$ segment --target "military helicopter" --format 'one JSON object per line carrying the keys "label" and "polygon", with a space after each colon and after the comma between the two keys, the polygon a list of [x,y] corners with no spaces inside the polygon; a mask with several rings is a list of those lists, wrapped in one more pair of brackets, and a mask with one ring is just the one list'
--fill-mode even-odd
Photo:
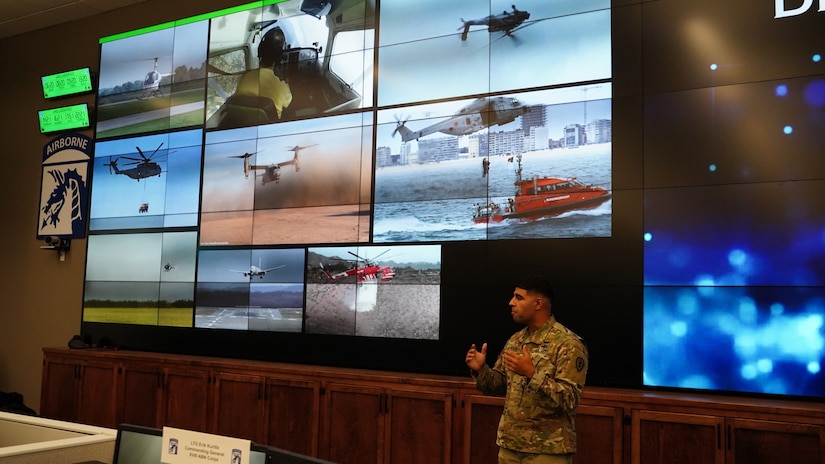
{"label": "military helicopter", "polygon": [[300,159],[299,154],[301,150],[317,145],[317,144],[312,145],[288,147],[287,150],[294,153],[293,159],[279,163],[266,165],[252,165],[249,160],[257,152],[240,155],[230,156],[233,158],[240,158],[244,160],[244,170],[245,178],[249,177],[250,171],[259,170],[265,171],[262,177],[262,187],[271,182],[279,183],[281,174],[280,171],[282,167],[292,165],[294,166],[297,173],[300,169]]}
{"label": "military helicopter", "polygon": [[[110,173],[125,175],[138,181],[150,177],[161,175],[162,170],[159,164],[152,160],[158,153],[164,143],[161,143],[148,157],[144,154],[140,147],[135,146],[141,158],[128,157],[128,156],[117,157],[113,160],[105,165],[109,167]],[[124,166],[135,166],[127,169],[120,169],[117,162],[121,159],[131,160],[129,163],[124,163]]]}
{"label": "military helicopter", "polygon": [[464,107],[449,118],[418,131],[411,130],[405,126],[406,121],[397,120],[397,124],[392,134],[400,133],[403,141],[408,142],[433,133],[438,132],[458,136],[470,134],[490,126],[504,124],[514,121],[516,117],[531,111],[529,107],[513,97],[481,97]]}
{"label": "military helicopter", "polygon": [[522,10],[518,10],[515,5],[512,5],[513,12],[504,11],[500,14],[492,15],[479,19],[465,21],[462,17],[463,26],[458,28],[458,30],[463,30],[461,37],[462,42],[466,40],[471,26],[487,26],[489,32],[504,32],[504,35],[511,36],[513,31],[524,23],[530,16],[529,12]]}
{"label": "military helicopter", "polygon": [[[351,276],[356,276],[356,281],[359,285],[366,282],[379,281],[389,282],[395,277],[396,273],[392,267],[376,263],[375,260],[390,250],[388,249],[371,259],[363,258],[356,254],[350,251],[348,253],[354,256],[357,260],[354,267],[334,274],[325,269],[322,264],[320,265],[325,274],[329,279],[334,280]],[[359,266],[360,261],[363,261],[363,265]]]}

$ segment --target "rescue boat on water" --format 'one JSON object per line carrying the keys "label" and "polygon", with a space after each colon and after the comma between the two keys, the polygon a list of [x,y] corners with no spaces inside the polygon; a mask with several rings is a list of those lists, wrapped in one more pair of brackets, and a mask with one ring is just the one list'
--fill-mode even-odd
{"label": "rescue boat on water", "polygon": [[585,184],[575,178],[533,177],[529,179],[522,179],[521,155],[517,155],[518,166],[516,170],[515,193],[514,197],[506,199],[506,204],[499,204],[492,200],[487,204],[477,204],[473,212],[473,222],[477,224],[481,223],[500,222],[509,219],[516,219],[523,222],[549,217],[553,217],[568,211],[590,209],[597,207],[611,197],[610,191],[600,187]]}

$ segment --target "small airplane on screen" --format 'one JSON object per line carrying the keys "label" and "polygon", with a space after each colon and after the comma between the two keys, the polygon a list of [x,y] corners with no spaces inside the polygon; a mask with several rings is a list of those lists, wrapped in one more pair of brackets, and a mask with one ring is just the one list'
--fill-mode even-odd
{"label": "small airplane on screen", "polygon": [[505,124],[513,121],[519,116],[531,111],[530,107],[515,98],[498,96],[489,98],[485,97],[479,98],[461,109],[452,116],[445,120],[434,124],[418,131],[414,131],[406,127],[406,121],[396,120],[397,124],[392,134],[400,133],[404,142],[412,141],[433,133],[440,132],[445,134],[458,136],[470,134],[491,126]]}
{"label": "small airplane on screen", "polygon": [[[161,166],[152,159],[157,155],[163,144],[162,142],[149,156],[145,155],[141,148],[136,146],[140,158],[125,156],[119,156],[104,165],[109,167],[110,173],[126,175],[128,177],[139,181],[146,178],[156,176],[160,176],[162,172]],[[123,169],[119,168],[118,161],[122,159],[131,160],[123,166],[134,166],[134,167]]]}
{"label": "small airplane on screen", "polygon": [[282,265],[272,268],[266,269],[262,269],[262,258],[259,258],[259,266],[250,265],[249,270],[244,271],[238,270],[229,270],[232,272],[242,273],[245,277],[249,277],[251,281],[251,279],[257,276],[261,279],[264,277],[267,272],[273,271],[284,267],[287,265]]}
{"label": "small airplane on screen", "polygon": [[[351,276],[356,276],[357,283],[361,284],[365,282],[382,281],[387,282],[392,280],[396,274],[392,267],[378,264],[374,260],[390,250],[386,250],[373,258],[369,259],[363,258],[352,252],[348,253],[358,258],[355,262],[355,266],[345,271],[339,272],[334,274],[325,269],[321,263],[321,268],[329,279],[334,280]],[[358,265],[363,260],[363,267]]]}
{"label": "small airplane on screen", "polygon": [[512,5],[513,12],[504,11],[500,14],[492,15],[479,19],[465,21],[462,17],[463,26],[459,27],[458,30],[463,30],[461,37],[462,42],[466,40],[471,26],[487,26],[489,32],[504,32],[505,36],[512,36],[512,32],[529,19],[530,15],[527,11],[517,9],[515,5]]}
{"label": "small airplane on screen", "polygon": [[281,167],[293,165],[296,172],[300,172],[300,158],[299,154],[301,150],[318,145],[315,144],[304,146],[297,146],[286,148],[294,153],[293,159],[279,163],[264,165],[252,165],[249,158],[258,152],[248,153],[242,155],[230,156],[233,158],[240,158],[244,160],[244,170],[245,178],[248,178],[251,171],[259,170],[263,171],[262,180],[262,186],[272,182],[279,183],[281,175]]}

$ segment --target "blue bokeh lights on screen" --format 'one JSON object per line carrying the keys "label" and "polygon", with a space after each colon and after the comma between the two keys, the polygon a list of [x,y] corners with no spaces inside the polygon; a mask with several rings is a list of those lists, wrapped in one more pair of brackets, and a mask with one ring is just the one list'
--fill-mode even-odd
{"label": "blue bokeh lights on screen", "polygon": [[[675,149],[668,151],[647,150],[646,183],[656,186],[644,192],[644,291],[643,382],[644,386],[818,398],[825,398],[825,378],[822,368],[825,352],[825,173],[821,147],[825,146],[825,75],[696,91],[661,98],[670,104],[677,103],[687,110],[679,115],[698,128]],[[651,149],[684,129],[658,117],[648,121]],[[659,101],[651,101],[649,108],[658,109]],[[713,114],[713,119],[703,123],[705,114]]]}
{"label": "blue bokeh lights on screen", "polygon": [[644,385],[786,395],[821,396],[825,390],[825,381],[820,373],[825,347],[824,326],[825,300],[820,291],[802,288],[764,288],[699,286],[695,287],[647,287],[645,295],[644,358]]}

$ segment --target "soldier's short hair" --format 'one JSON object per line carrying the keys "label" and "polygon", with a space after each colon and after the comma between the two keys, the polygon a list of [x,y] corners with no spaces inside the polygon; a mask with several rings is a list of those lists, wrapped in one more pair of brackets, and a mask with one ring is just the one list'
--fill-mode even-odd
{"label": "soldier's short hair", "polygon": [[549,280],[545,276],[536,274],[537,275],[529,275],[523,276],[516,281],[515,286],[528,291],[538,293],[547,298],[552,302],[554,298],[554,294],[552,286]]}

